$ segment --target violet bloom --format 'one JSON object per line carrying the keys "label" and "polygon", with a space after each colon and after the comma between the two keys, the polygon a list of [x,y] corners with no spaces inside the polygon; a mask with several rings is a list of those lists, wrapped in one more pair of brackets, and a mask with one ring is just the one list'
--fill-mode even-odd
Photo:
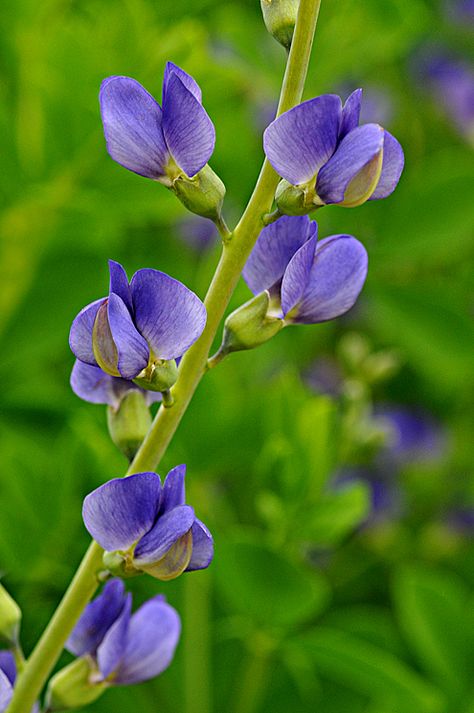
{"label": "violet bloom", "polygon": [[244,280],[254,294],[268,290],[270,297],[270,315],[284,320],[284,324],[313,324],[333,319],[347,312],[354,304],[366,280],[368,259],[364,246],[351,235],[335,235],[317,242],[317,225],[306,216],[294,217],[285,216],[263,229],[243,271]]}
{"label": "violet bloom", "polygon": [[392,135],[377,124],[372,123],[359,126],[362,90],[358,89],[351,94],[343,107],[340,98],[335,95],[324,95],[305,102],[284,113],[268,126],[264,134],[264,146],[267,157],[278,174],[285,180],[279,187],[276,198],[279,209],[290,214],[303,214],[327,204],[337,204],[350,207],[357,206],[368,200],[385,198],[392,193],[398,183],[404,164],[404,156],[400,144]]}
{"label": "violet bloom", "polygon": [[440,459],[446,451],[446,437],[440,425],[429,415],[419,410],[415,410],[400,406],[388,405],[376,407],[375,412],[376,419],[382,424],[386,426],[387,434],[387,440],[380,454],[381,464],[399,466],[410,463],[432,462]]}
{"label": "violet bloom", "polygon": [[[7,650],[0,650],[0,713],[5,713],[13,695],[13,690],[17,675],[17,669],[14,657],[11,651]],[[35,704],[32,709],[31,713],[39,713],[39,709],[38,704]]]}
{"label": "violet bloom", "polygon": [[99,367],[108,375],[129,380],[138,379],[140,386],[158,391],[165,391],[173,384],[176,377],[176,366],[173,360],[181,356],[202,333],[206,320],[206,310],[200,299],[180,282],[157,270],[143,269],[136,272],[129,284],[125,271],[119,263],[109,260],[110,274],[110,289],[108,297],[97,300],[84,308],[73,321],[69,341],[71,349],[79,361],[92,366]]}
{"label": "violet bloom", "polygon": [[184,482],[186,466],[181,465],[170,470],[162,487],[159,475],[147,472],[112,480],[96,489],[85,498],[83,508],[83,517],[86,528],[92,536],[106,551],[104,562],[108,568],[126,575],[144,571],[161,580],[173,579],[183,572],[207,568],[213,558],[213,539],[205,525],[195,517],[193,508],[185,504],[185,491]]}
{"label": "violet bloom", "polygon": [[212,154],[215,143],[215,131],[212,123],[202,104],[202,94],[198,85],[192,77],[169,61],[165,68],[162,91],[162,108],[140,83],[127,76],[112,76],[102,82],[100,93],[100,106],[108,152],[115,161],[134,173],[159,181],[169,187],[181,172],[192,178],[205,166]]}
{"label": "violet bloom", "polygon": [[117,411],[123,398],[131,391],[141,392],[148,406],[157,401],[161,401],[161,393],[142,389],[133,382],[117,377],[111,376],[98,367],[76,360],[72,370],[70,381],[73,392],[80,398],[90,403],[108,405]]}
{"label": "violet bloom", "polygon": [[421,85],[429,90],[433,97],[450,119],[459,132],[474,146],[474,72],[472,66],[463,60],[450,56],[445,50],[438,48],[429,48],[422,51],[414,63],[414,70]]}
{"label": "violet bloom", "polygon": [[70,652],[79,657],[86,657],[91,666],[90,683],[113,685],[128,685],[148,680],[162,673],[171,663],[180,635],[181,626],[179,616],[173,607],[166,603],[165,599],[161,594],[144,603],[133,615],[131,614],[132,596],[125,593],[123,581],[114,578],[106,584],[101,594],[87,606],[67,642],[66,647]]}

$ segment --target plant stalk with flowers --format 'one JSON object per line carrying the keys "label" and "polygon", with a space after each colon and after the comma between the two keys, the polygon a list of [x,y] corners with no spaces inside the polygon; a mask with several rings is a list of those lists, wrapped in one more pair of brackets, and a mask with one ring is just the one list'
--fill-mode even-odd
{"label": "plant stalk with flowers", "polygon": [[[159,594],[131,615],[131,599],[120,580],[146,573],[162,582],[209,565],[213,556],[213,536],[185,501],[184,482],[185,466],[175,466],[164,481],[154,472],[174,435],[203,375],[230,352],[256,347],[274,336],[281,328],[302,323],[312,324],[336,318],[354,306],[367,274],[367,253],[361,243],[350,235],[334,235],[318,241],[317,225],[305,214],[332,203],[354,207],[370,199],[382,198],[394,191],[403,167],[403,153],[397,140],[376,124],[358,125],[362,92],[354,92],[343,107],[340,98],[330,94],[300,104],[321,0],[261,0],[267,26],[289,52],[276,118],[264,133],[265,160],[249,203],[233,232],[221,217],[225,186],[208,164],[215,146],[215,129],[202,103],[202,92],[193,78],[171,62],[165,68],[161,106],[134,78],[112,76],[103,82],[100,94],[101,113],[109,155],[127,169],[164,185],[193,213],[213,220],[223,239],[222,254],[204,301],[176,279],[156,269],[140,269],[129,282],[123,266],[110,261],[110,293],[80,310],[71,327],[70,346],[77,359],[70,382],[77,396],[95,403],[107,404],[112,438],[131,460],[126,476],[104,483],[85,498],[83,512],[85,526],[94,538],[68,589],[38,643],[14,680],[0,669],[0,712],[21,713],[32,710],[64,646],[79,658],[50,680],[45,711],[54,711],[81,706],[96,699],[108,686],[132,684],[155,676],[169,665],[179,638],[179,616]],[[255,296],[226,319],[222,347],[213,358],[209,352],[241,273]],[[150,426],[149,405],[161,399],[156,417]],[[102,580],[108,580],[99,597],[88,603]]]}

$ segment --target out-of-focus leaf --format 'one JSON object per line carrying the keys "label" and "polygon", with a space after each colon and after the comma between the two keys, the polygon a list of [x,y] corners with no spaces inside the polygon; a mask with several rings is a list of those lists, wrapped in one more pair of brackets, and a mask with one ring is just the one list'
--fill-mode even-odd
{"label": "out-of-focus leaf", "polygon": [[258,534],[242,533],[234,537],[217,543],[216,549],[218,553],[215,564],[215,570],[218,588],[233,609],[258,623],[271,627],[291,627],[320,613],[328,603],[329,595],[328,585],[324,577],[316,572],[299,567],[287,558],[283,552],[277,552],[266,545]]}
{"label": "out-of-focus leaf", "polygon": [[374,605],[362,604],[333,610],[324,615],[324,625],[333,628],[340,630],[383,648],[398,656],[404,653],[401,639],[390,610]]}
{"label": "out-of-focus leaf", "polygon": [[406,639],[411,646],[422,668],[437,682],[450,693],[457,694],[467,687],[472,680],[472,659],[474,636],[469,623],[468,591],[463,583],[451,573],[431,570],[423,566],[411,566],[400,569],[394,578],[393,587],[393,594],[400,624]]}
{"label": "out-of-focus leaf", "polygon": [[331,679],[366,695],[373,700],[384,700],[399,713],[443,713],[445,709],[443,695],[433,686],[424,680],[404,663],[382,648],[370,644],[358,638],[337,630],[322,627],[313,630],[294,640],[294,644],[309,652],[314,662],[316,669]]}
{"label": "out-of-focus leaf", "polygon": [[303,538],[311,541],[318,545],[333,546],[339,543],[356,529],[363,521],[369,512],[370,508],[370,493],[368,485],[362,482],[348,484],[338,492],[325,493],[312,507],[308,507],[301,519],[301,525],[297,532]]}

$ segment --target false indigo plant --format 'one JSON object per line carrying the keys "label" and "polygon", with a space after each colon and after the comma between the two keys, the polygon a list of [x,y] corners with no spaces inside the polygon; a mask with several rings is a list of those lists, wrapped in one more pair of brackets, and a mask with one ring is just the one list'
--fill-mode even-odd
{"label": "false indigo plant", "polygon": [[[208,164],[215,144],[215,129],[203,106],[200,87],[191,76],[171,62],[165,66],[161,106],[134,78],[120,77],[105,78],[100,91],[100,106],[107,148],[111,158],[130,171],[167,186],[190,211],[214,221],[223,239],[222,254],[204,302],[182,283],[161,271],[147,267],[136,272],[130,283],[121,264],[110,260],[110,287],[108,295],[87,305],[73,321],[69,344],[77,359],[70,382],[77,396],[96,404],[108,404],[111,436],[131,460],[125,479],[110,479],[84,498],[83,515],[85,526],[94,538],[69,588],[32,654],[24,662],[15,632],[19,621],[16,604],[7,598],[0,602],[2,633],[10,632],[9,644],[21,666],[16,680],[0,670],[0,705],[10,713],[31,711],[64,647],[79,658],[52,678],[45,703],[48,711],[87,705],[111,685],[125,685],[156,676],[169,665],[179,638],[180,624],[175,610],[158,595],[131,615],[131,598],[121,580],[147,572],[161,581],[179,576],[198,577],[191,571],[206,568],[213,558],[213,536],[184,501],[184,465],[171,470],[163,485],[155,471],[204,373],[218,362],[208,356],[241,272],[255,297],[236,311],[225,326],[238,348],[253,348],[287,325],[312,324],[335,318],[351,308],[363,286],[367,270],[367,254],[360,241],[349,235],[335,235],[318,241],[316,224],[306,217],[285,217],[266,227],[283,213],[303,215],[324,204],[356,205],[388,196],[398,183],[403,166],[403,152],[397,140],[375,123],[358,127],[361,91],[354,92],[343,107],[338,96],[328,95],[301,101],[321,0],[261,0],[267,28],[289,51],[275,122],[265,130],[264,146],[267,156],[248,205],[234,230],[229,231],[221,214],[225,187]],[[111,578],[99,598],[88,604],[100,582]],[[161,403],[152,422],[149,407],[161,397]]]}

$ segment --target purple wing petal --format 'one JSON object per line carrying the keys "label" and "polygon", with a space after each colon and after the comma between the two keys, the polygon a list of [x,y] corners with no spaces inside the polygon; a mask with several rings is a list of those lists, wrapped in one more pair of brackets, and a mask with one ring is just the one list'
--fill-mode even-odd
{"label": "purple wing petal", "polygon": [[340,97],[334,95],[325,95],[305,102],[284,113],[269,125],[264,134],[264,149],[268,159],[278,174],[294,185],[308,182],[328,160],[336,150],[341,120],[342,110]]}
{"label": "purple wing petal", "polygon": [[202,93],[199,86],[192,76],[186,73],[185,71],[175,64],[171,62],[167,62],[164,73],[163,86],[163,104],[165,100],[168,85],[170,78],[173,74],[176,74],[184,85],[193,95],[199,103],[202,103]]}
{"label": "purple wing petal", "polygon": [[186,466],[185,464],[174,467],[167,475],[164,484],[160,512],[164,513],[177,507],[185,504],[185,482]]}
{"label": "purple wing petal", "polygon": [[171,662],[180,637],[181,627],[179,615],[172,607],[157,597],[145,603],[131,618],[128,632],[127,643],[121,663],[117,671],[115,680],[117,684],[127,685],[147,680],[156,676],[166,669]]}
{"label": "purple wing petal", "polygon": [[[383,147],[384,131],[378,124],[367,124],[356,128],[344,138],[334,155],[319,172],[316,185],[316,192],[325,203],[329,204],[342,202],[349,185],[366,166],[381,153]],[[368,180],[374,180],[369,175]]]}
{"label": "purple wing petal", "polygon": [[89,534],[107,551],[126,550],[132,546],[135,542],[152,528],[159,506],[161,491],[161,480],[155,473],[146,472],[127,477],[112,480],[96,489],[85,498],[83,506],[83,519]]}
{"label": "purple wing petal", "polygon": [[163,106],[163,132],[170,152],[178,165],[191,178],[205,166],[212,154],[215,144],[215,129],[207,113],[193,93],[187,88],[179,76],[173,72],[168,79],[166,94]]}
{"label": "purple wing petal", "polygon": [[99,670],[104,680],[118,669],[126,649],[131,618],[132,595],[129,592],[125,597],[120,615],[116,619],[107,632],[97,650],[97,659]]}
{"label": "purple wing petal", "polygon": [[381,199],[387,197],[393,192],[397,185],[404,167],[404,155],[402,147],[399,143],[389,132],[384,131],[383,157],[382,170],[380,178],[376,188],[369,200]]}
{"label": "purple wing petal", "polygon": [[281,302],[282,310],[284,317],[298,303],[304,293],[308,283],[314,259],[317,240],[316,234],[311,239],[306,242],[295,254],[288,265],[282,281],[281,292]]}
{"label": "purple wing petal", "polygon": [[113,159],[126,168],[140,175],[155,179],[163,176],[169,156],[162,129],[162,110],[153,97],[133,78],[116,76],[105,79],[102,83],[99,97],[100,101],[101,113],[108,152]]}
{"label": "purple wing petal", "polygon": [[131,283],[132,296],[135,313],[135,323],[157,357],[167,360],[181,356],[201,334],[206,322],[206,310],[200,299],[180,282],[159,271],[151,269],[141,269],[133,277]]}
{"label": "purple wing petal", "polygon": [[129,282],[125,271],[121,264],[109,259],[110,285],[109,292],[118,295],[122,300],[131,314],[133,309]]}
{"label": "purple wing petal", "polygon": [[76,360],[72,370],[70,381],[71,387],[74,393],[82,399],[91,403],[100,404],[107,404],[114,407],[118,405],[119,399],[115,393],[112,384],[114,380],[123,381],[110,376],[104,372],[99,367],[90,365]]}
{"label": "purple wing petal", "polygon": [[320,242],[317,248],[308,286],[297,308],[297,315],[291,318],[291,322],[308,324],[327,321],[343,314],[353,306],[362,288],[366,278],[368,261],[367,253],[363,245],[353,237],[348,235],[337,235],[325,239]]}
{"label": "purple wing petal", "polygon": [[143,565],[152,564],[161,559],[177,540],[187,533],[191,528],[195,518],[193,509],[189,506],[181,505],[159,517],[153,528],[142,537],[135,548],[134,557],[134,563],[138,567]]}
{"label": "purple wing petal", "polygon": [[70,332],[69,339],[69,343],[72,353],[81,361],[93,365],[97,365],[92,346],[92,333],[95,320],[98,311],[100,307],[106,300],[106,298],[102,298],[88,305],[82,309],[73,321]]}
{"label": "purple wing petal", "polygon": [[313,222],[306,216],[300,216],[294,217],[284,216],[262,230],[243,270],[243,276],[251,291],[255,294],[270,288],[282,278],[288,264],[295,253],[313,234],[317,235],[317,224]]}
{"label": "purple wing petal", "polygon": [[361,110],[362,90],[360,88],[352,92],[345,103],[342,112],[342,121],[339,136],[339,142],[351,131],[359,125],[360,114]]}
{"label": "purple wing petal", "polygon": [[5,674],[0,670],[0,713],[3,713],[7,708],[11,700],[13,694],[13,690],[10,682]]}
{"label": "purple wing petal", "polygon": [[147,366],[150,354],[147,342],[144,338],[137,330],[133,322],[127,307],[119,296],[113,293],[109,296],[108,305],[108,320],[112,336],[117,349],[118,357],[117,367],[120,374],[126,379],[133,379]]}
{"label": "purple wing petal", "polygon": [[13,687],[16,678],[17,672],[15,660],[13,655],[11,651],[6,650],[2,650],[0,653],[0,669],[5,675]]}
{"label": "purple wing petal", "polygon": [[126,600],[124,582],[119,579],[113,579],[107,582],[102,592],[98,597],[88,604],[64,646],[75,656],[82,656],[86,654],[94,656],[106,633],[123,611]]}
{"label": "purple wing petal", "polygon": [[207,568],[212,560],[214,553],[214,547],[212,535],[206,526],[200,520],[196,519],[192,527],[192,553],[190,562],[185,571],[193,571]]}

